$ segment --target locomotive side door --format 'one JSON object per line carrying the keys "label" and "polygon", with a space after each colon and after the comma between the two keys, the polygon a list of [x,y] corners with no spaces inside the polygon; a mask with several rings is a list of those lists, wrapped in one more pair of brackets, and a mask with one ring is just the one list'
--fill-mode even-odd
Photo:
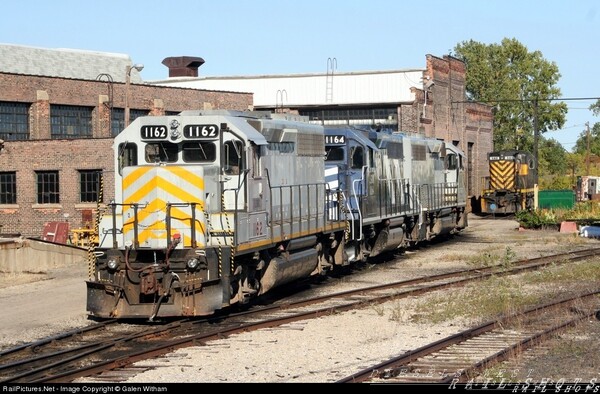
{"label": "locomotive side door", "polygon": [[348,162],[347,183],[350,195],[349,198],[351,210],[357,229],[359,235],[361,230],[364,216],[363,207],[365,206],[364,202],[367,191],[366,168],[368,158],[366,148],[357,141],[349,138],[347,147],[348,149]]}
{"label": "locomotive side door", "polygon": [[221,148],[221,179],[223,198],[223,210],[244,210],[246,202],[245,190],[246,186],[245,182],[247,169],[246,161],[245,146],[244,142],[232,133],[224,130]]}

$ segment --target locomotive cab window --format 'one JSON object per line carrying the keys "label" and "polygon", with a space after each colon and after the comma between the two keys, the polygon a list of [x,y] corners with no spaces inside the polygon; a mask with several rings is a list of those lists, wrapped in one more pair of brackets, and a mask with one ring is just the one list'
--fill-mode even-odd
{"label": "locomotive cab window", "polygon": [[326,156],[325,161],[343,161],[344,159],[344,148],[342,147],[326,147]]}
{"label": "locomotive cab window", "polygon": [[243,147],[241,141],[226,141],[224,145],[225,163],[223,169],[226,175],[235,175],[240,174],[240,172],[244,170],[242,157]]}
{"label": "locomotive cab window", "polygon": [[156,163],[165,162],[172,163],[177,162],[178,158],[178,145],[166,142],[160,142],[158,143],[150,143],[146,145],[145,150],[145,159],[147,163]]}
{"label": "locomotive cab window", "polygon": [[124,143],[119,145],[118,164],[118,170],[120,175],[122,175],[122,168],[130,166],[135,166],[138,164],[137,153],[137,145],[133,143]]}
{"label": "locomotive cab window", "polygon": [[447,169],[450,170],[455,170],[459,168],[458,156],[454,154],[448,154],[446,157]]}
{"label": "locomotive cab window", "polygon": [[211,142],[189,142],[182,145],[182,154],[184,162],[190,163],[213,162],[215,161],[217,156],[216,151],[216,147],[215,143]]}
{"label": "locomotive cab window", "polygon": [[351,151],[351,168],[356,169],[361,169],[365,164],[365,158],[364,151],[362,147],[353,147]]}

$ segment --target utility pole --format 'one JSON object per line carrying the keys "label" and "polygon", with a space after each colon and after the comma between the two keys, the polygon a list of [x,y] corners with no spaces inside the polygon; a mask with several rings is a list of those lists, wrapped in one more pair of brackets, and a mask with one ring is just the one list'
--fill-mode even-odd
{"label": "utility pole", "polygon": [[534,133],[534,155],[536,172],[535,173],[535,181],[534,179],[535,184],[539,184],[538,179],[539,169],[538,150],[539,140],[538,117],[538,102],[537,97],[534,101],[534,117],[533,121]]}
{"label": "utility pole", "polygon": [[590,135],[589,122],[585,122],[586,128],[586,141],[587,145],[586,152],[586,175],[589,176],[590,174]]}

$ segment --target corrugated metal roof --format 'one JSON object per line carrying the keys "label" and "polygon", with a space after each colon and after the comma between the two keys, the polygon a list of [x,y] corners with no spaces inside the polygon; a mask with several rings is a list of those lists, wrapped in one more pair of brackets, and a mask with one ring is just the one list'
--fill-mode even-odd
{"label": "corrugated metal roof", "polygon": [[[40,48],[7,44],[0,44],[0,72],[7,73],[89,80],[95,80],[99,74],[109,74],[115,82],[125,82],[126,66],[133,66],[129,55],[70,49],[56,49]],[[137,70],[132,69],[131,76],[131,83],[139,83],[143,82]]]}
{"label": "corrugated metal roof", "polygon": [[200,89],[245,92],[254,93],[254,107],[274,107],[279,106],[288,107],[317,105],[321,106],[326,105],[374,104],[391,103],[409,103],[414,101],[415,97],[410,88],[423,89],[422,80],[424,69],[411,69],[409,70],[373,71],[338,73],[332,75],[322,74],[299,74],[277,75],[241,76],[185,78],[176,78],[160,81],[146,82],[153,84]]}

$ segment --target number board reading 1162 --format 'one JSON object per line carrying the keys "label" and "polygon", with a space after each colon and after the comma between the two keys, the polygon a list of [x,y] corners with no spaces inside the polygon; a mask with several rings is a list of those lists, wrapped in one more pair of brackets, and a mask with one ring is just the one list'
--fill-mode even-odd
{"label": "number board reading 1162", "polygon": [[166,139],[168,136],[168,130],[166,126],[149,125],[147,126],[142,126],[140,130],[142,139],[146,139],[159,140]]}
{"label": "number board reading 1162", "polygon": [[[216,125],[185,125],[183,131],[184,138],[193,140],[212,139],[217,139],[219,136],[219,127]],[[141,127],[140,131],[142,140],[163,140],[167,139],[169,135],[167,126],[161,125],[147,125]]]}
{"label": "number board reading 1162", "polygon": [[326,135],[325,138],[325,144],[328,145],[344,145],[346,142],[346,137],[343,135]]}
{"label": "number board reading 1162", "polygon": [[183,133],[185,138],[190,139],[215,139],[219,137],[219,126],[212,124],[206,125],[185,125]]}

